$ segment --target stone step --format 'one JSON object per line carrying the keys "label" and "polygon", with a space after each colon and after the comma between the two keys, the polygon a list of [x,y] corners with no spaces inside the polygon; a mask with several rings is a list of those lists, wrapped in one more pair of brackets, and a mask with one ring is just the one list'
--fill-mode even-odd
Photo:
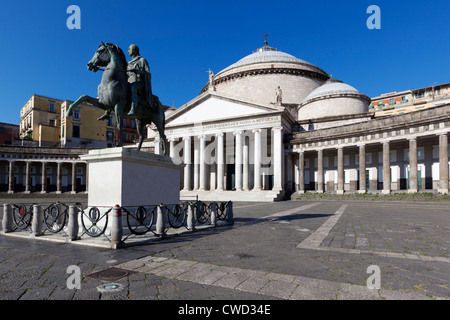
{"label": "stone step", "polygon": [[270,190],[246,191],[200,191],[197,190],[193,191],[181,191],[180,196],[182,201],[195,200],[198,196],[198,200],[207,201],[249,201],[268,202],[281,201],[283,198],[283,193],[281,190],[275,191]]}

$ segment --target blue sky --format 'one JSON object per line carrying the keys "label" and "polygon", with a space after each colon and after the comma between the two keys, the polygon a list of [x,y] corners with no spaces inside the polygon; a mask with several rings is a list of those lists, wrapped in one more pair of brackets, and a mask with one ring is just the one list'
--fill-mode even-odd
{"label": "blue sky", "polygon": [[[154,1],[79,0],[29,1],[16,0],[3,2],[0,11],[0,98],[0,122],[19,124],[20,109],[34,93],[59,99],[75,100],[84,93],[96,97],[102,72],[92,73],[85,68],[101,41],[115,43],[125,51],[132,42],[138,45],[142,54],[150,63],[153,91],[165,105],[178,107],[197,96],[208,80],[208,68],[216,73],[262,46],[264,41],[263,34],[267,32],[269,45],[294,56],[312,63],[371,97],[387,92],[419,88],[450,81],[450,0],[410,1],[361,0],[345,1],[262,0],[220,1],[180,1],[176,0]],[[370,15],[365,11],[373,3],[381,8],[381,30],[369,30],[365,24]],[[81,8],[81,30],[70,30],[65,26],[70,14],[66,13],[67,7],[73,4]]]}

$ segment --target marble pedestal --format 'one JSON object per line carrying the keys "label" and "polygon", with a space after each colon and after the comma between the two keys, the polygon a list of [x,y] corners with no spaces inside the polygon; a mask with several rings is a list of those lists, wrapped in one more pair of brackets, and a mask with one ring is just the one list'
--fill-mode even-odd
{"label": "marble pedestal", "polygon": [[180,200],[180,182],[183,166],[174,164],[170,157],[120,147],[106,149],[92,150],[80,158],[88,163],[88,207],[97,206],[97,207],[118,205],[123,207],[132,206],[167,204],[178,204]]}

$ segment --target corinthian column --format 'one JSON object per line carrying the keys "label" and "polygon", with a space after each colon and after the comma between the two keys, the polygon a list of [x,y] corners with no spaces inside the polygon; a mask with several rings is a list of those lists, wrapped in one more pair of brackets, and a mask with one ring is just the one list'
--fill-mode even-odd
{"label": "corinthian column", "polygon": [[199,138],[200,142],[199,147],[200,173],[200,188],[198,189],[203,190],[202,191],[206,189],[206,176],[205,172],[206,168],[205,161],[205,157],[206,139],[205,141],[206,136],[204,135],[200,135]]}
{"label": "corinthian column", "polygon": [[222,133],[218,133],[217,135],[216,133],[217,141],[217,190],[223,190],[224,184],[224,134]]}
{"label": "corinthian column", "polygon": [[188,136],[183,138],[184,142],[184,165],[185,163],[184,172],[184,186],[183,190],[188,191],[191,189],[191,141],[191,137]]}
{"label": "corinthian column", "polygon": [[236,141],[235,152],[235,189],[241,192],[242,188],[242,154],[243,150],[242,143],[242,131],[236,131],[234,133]]}
{"label": "corinthian column", "polygon": [[261,129],[255,129],[251,131],[254,133],[254,185],[253,190],[257,191],[262,189],[261,182]]}
{"label": "corinthian column", "polygon": [[284,150],[283,145],[283,141],[282,126],[271,129],[274,131],[274,140],[273,165],[274,183],[273,190],[281,190],[283,186],[283,156]]}

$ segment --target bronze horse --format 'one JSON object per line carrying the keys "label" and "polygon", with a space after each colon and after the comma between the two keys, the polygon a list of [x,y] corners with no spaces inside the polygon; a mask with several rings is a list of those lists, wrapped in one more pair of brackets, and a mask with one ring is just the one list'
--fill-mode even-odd
{"label": "bronze horse", "polygon": [[[87,65],[88,69],[94,71],[103,70],[102,80],[98,88],[98,99],[85,95],[80,96],[74,103],[70,105],[66,113],[68,117],[72,116],[73,111],[79,104],[86,103],[96,106],[106,111],[104,115],[97,120],[103,120],[109,118],[109,112],[114,111],[116,118],[116,123],[119,134],[118,146],[122,146],[122,121],[124,114],[128,113],[131,107],[131,94],[126,71],[127,69],[127,64],[125,56],[122,50],[116,45],[110,43],[104,44],[103,41]],[[157,96],[153,95],[153,108],[140,103],[138,107],[138,114],[135,118],[139,137],[138,151],[141,147],[143,142],[144,129],[147,124],[155,123],[160,136],[160,145],[164,155],[167,155],[166,144],[167,140],[164,132],[165,128],[165,116],[163,107]],[[100,68],[105,66],[105,70]],[[143,101],[143,99],[138,100]]]}

